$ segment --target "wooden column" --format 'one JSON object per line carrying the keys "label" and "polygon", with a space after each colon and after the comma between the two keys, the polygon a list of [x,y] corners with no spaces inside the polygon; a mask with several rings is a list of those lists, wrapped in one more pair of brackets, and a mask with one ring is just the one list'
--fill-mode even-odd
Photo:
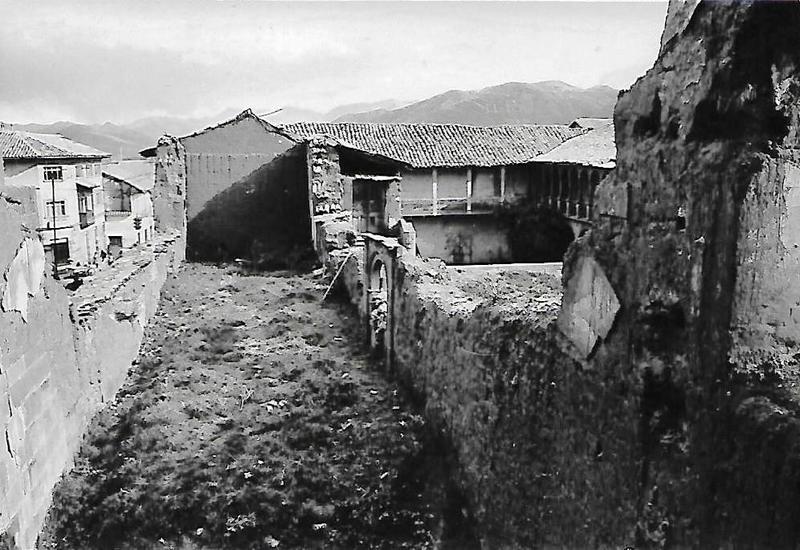
{"label": "wooden column", "polygon": [[466,181],[466,200],[467,198],[466,211],[471,213],[472,207],[473,177],[473,173],[472,168],[468,168],[467,172]]}
{"label": "wooden column", "polygon": [[[506,186],[506,167],[503,165],[500,169],[500,201],[501,203],[505,202]],[[531,192],[529,188],[529,195],[531,195]]]}
{"label": "wooden column", "polygon": [[438,171],[435,167],[432,170],[432,204],[433,214],[436,215],[438,214]]}
{"label": "wooden column", "polygon": [[574,209],[576,205],[575,196],[576,196],[577,178],[577,170],[572,166],[567,166],[568,182],[568,191],[567,214],[569,216],[574,215]]}
{"label": "wooden column", "polygon": [[557,203],[559,212],[563,213],[564,195],[564,177],[563,171],[564,171],[562,166],[557,166],[556,169],[557,170],[558,184]]}

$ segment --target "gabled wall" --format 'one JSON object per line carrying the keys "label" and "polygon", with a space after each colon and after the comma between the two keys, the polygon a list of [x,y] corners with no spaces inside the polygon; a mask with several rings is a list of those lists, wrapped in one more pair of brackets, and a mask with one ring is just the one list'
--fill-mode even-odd
{"label": "gabled wall", "polygon": [[229,261],[239,258],[247,259],[262,267],[291,267],[312,255],[305,147],[296,145],[233,184],[209,200],[200,212],[187,223],[187,256],[190,260]]}
{"label": "gabled wall", "polygon": [[207,202],[218,194],[295,145],[293,141],[279,134],[270,131],[252,116],[244,116],[233,121],[193,136],[180,139],[186,154],[187,215],[189,220],[193,219],[205,206]]}

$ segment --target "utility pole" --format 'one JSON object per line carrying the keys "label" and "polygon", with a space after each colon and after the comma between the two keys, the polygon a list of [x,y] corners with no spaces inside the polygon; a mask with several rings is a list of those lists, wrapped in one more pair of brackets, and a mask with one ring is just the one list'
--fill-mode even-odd
{"label": "utility pole", "polygon": [[55,183],[57,174],[57,170],[45,170],[45,180],[49,179],[51,184],[51,195],[52,217],[52,229],[53,233],[51,249],[53,254],[53,272],[54,278],[58,279],[58,266],[56,250],[57,236],[56,211]]}

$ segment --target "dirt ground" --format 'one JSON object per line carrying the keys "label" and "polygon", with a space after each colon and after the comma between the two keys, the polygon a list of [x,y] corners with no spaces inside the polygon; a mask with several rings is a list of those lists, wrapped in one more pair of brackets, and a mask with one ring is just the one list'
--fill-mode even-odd
{"label": "dirt ground", "polygon": [[153,548],[430,548],[448,537],[443,519],[448,507],[461,511],[443,486],[441,467],[434,458],[439,453],[426,439],[423,422],[400,392],[368,358],[354,313],[338,302],[320,303],[325,284],[311,275],[281,274],[240,275],[233,269],[188,263],[164,288],[160,311],[148,329],[139,360],[119,396],[94,421],[72,472],[58,486],[40,547],[74,549]]}

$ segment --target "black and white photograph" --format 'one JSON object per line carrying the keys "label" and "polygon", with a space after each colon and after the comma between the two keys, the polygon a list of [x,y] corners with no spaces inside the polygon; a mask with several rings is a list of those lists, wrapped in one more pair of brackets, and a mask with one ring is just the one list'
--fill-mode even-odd
{"label": "black and white photograph", "polygon": [[329,0],[0,0],[0,550],[796,550],[800,548],[800,0]]}

